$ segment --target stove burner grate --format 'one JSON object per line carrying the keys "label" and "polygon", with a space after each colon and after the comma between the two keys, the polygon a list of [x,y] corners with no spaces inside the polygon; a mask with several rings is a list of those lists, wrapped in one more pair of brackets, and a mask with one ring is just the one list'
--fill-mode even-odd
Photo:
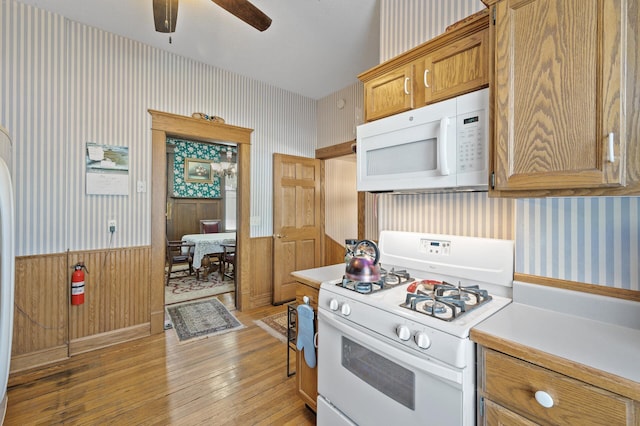
{"label": "stove burner grate", "polygon": [[465,287],[453,285],[449,283],[444,282],[441,284],[436,284],[431,292],[427,292],[419,290],[415,293],[407,293],[405,302],[399,306],[446,321],[451,321],[476,308],[490,301],[491,297],[486,290],[480,289],[477,285]]}
{"label": "stove burner grate", "polygon": [[389,271],[381,268],[379,280],[374,282],[354,281],[344,276],[341,282],[336,285],[363,294],[370,294],[392,288],[413,281],[409,273],[405,270],[396,270],[393,268]]}

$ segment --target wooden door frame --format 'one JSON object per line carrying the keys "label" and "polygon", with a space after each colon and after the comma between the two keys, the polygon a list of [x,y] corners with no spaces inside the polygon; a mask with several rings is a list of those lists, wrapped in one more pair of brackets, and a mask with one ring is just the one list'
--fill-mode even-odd
{"label": "wooden door frame", "polygon": [[152,167],[150,191],[151,191],[151,255],[150,322],[151,334],[164,332],[164,285],[166,213],[166,138],[171,137],[214,143],[237,143],[238,155],[237,165],[238,175],[237,222],[236,295],[237,310],[241,310],[245,306],[249,306],[250,290],[249,274],[250,258],[250,151],[252,129],[214,123],[201,119],[167,113],[149,109],[152,119]]}
{"label": "wooden door frame", "polygon": [[[348,155],[355,154],[356,140],[353,140],[323,148],[316,149],[314,158],[323,160],[322,173],[321,178],[322,182],[323,216],[324,214],[324,182],[325,178],[324,173],[324,160],[332,159]],[[358,207],[358,222],[357,229],[358,239],[360,240],[365,238],[365,216],[364,212],[365,208],[365,192],[358,192],[357,209]],[[322,225],[324,229],[324,220]]]}

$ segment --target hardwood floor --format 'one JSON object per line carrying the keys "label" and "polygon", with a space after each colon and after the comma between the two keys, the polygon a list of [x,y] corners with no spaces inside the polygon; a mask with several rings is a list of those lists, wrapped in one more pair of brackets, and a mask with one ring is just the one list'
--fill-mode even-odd
{"label": "hardwood floor", "polygon": [[[286,345],[255,325],[253,321],[286,310],[286,305],[265,307],[246,312],[232,311],[247,328],[189,343],[179,344],[173,331],[117,345],[112,347],[75,356],[64,362],[9,380],[8,405],[4,425],[58,424],[197,425],[269,425],[274,424],[315,425],[315,414],[307,408],[298,396],[295,376],[286,377]],[[228,306],[233,306],[232,293],[218,297]],[[292,369],[295,369],[295,357],[292,357]]]}

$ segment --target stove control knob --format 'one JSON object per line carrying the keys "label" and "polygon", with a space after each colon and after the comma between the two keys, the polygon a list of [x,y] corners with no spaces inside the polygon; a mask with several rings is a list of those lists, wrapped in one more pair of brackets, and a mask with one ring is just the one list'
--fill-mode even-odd
{"label": "stove control knob", "polygon": [[351,312],[351,309],[349,305],[345,303],[345,304],[342,305],[341,312],[344,316],[349,316]]}
{"label": "stove control knob", "polygon": [[414,337],[414,340],[418,347],[422,349],[426,349],[430,347],[431,343],[429,338],[425,333],[421,332],[417,332]]}
{"label": "stove control knob", "polygon": [[407,341],[410,339],[411,335],[410,329],[405,325],[399,325],[396,329],[396,333],[400,340]]}
{"label": "stove control knob", "polygon": [[331,299],[329,305],[330,310],[333,311],[337,311],[339,308],[339,304],[338,300],[334,299]]}

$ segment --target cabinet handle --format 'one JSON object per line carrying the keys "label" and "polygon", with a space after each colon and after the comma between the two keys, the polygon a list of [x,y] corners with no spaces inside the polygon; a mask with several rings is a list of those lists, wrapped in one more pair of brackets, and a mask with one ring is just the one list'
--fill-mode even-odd
{"label": "cabinet handle", "polygon": [[428,88],[430,87],[428,83],[427,78],[429,71],[429,69],[425,69],[423,76],[423,79],[425,87]]}
{"label": "cabinet handle", "polygon": [[314,346],[317,350],[318,346],[318,333],[317,331],[314,335]]}
{"label": "cabinet handle", "polygon": [[553,398],[546,392],[542,391],[539,391],[535,392],[535,398],[538,403],[542,406],[546,408],[550,408],[553,407],[554,403]]}
{"label": "cabinet handle", "polygon": [[406,77],[404,83],[404,92],[407,96],[408,95],[411,93],[408,90],[408,83],[410,80],[410,78]]}
{"label": "cabinet handle", "polygon": [[614,133],[610,132],[608,136],[608,158],[609,162],[613,163],[615,161],[614,150]]}
{"label": "cabinet handle", "polygon": [[449,123],[449,117],[443,117],[440,122],[440,130],[437,149],[438,149],[439,167],[440,175],[444,176],[449,175],[449,171],[447,157],[448,153],[447,144],[447,127]]}

